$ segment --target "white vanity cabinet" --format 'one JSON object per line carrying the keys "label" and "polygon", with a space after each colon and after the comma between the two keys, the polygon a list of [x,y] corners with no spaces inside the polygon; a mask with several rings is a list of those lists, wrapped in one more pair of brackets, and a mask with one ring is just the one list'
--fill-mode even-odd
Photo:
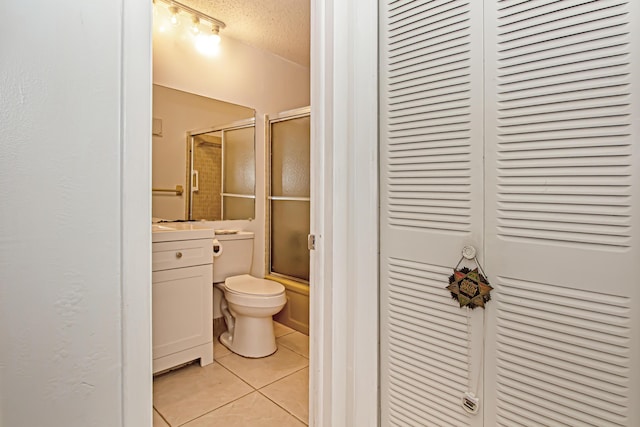
{"label": "white vanity cabinet", "polygon": [[212,260],[213,230],[198,228],[192,223],[171,223],[153,227],[152,260],[152,320],[153,374],[200,358],[200,365],[204,366],[213,362],[212,299]]}

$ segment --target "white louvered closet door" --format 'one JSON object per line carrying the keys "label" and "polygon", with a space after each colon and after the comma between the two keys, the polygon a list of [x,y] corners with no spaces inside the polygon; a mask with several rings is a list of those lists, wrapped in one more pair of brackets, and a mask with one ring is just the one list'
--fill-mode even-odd
{"label": "white louvered closet door", "polygon": [[464,245],[482,246],[483,178],[482,174],[483,124],[482,38],[472,36],[482,31],[482,3],[474,1],[406,1],[383,2],[380,6],[380,172],[381,304],[380,311],[381,349],[381,426],[481,426],[481,416],[469,416],[460,405],[462,395],[477,384],[481,336],[472,330],[482,326],[482,313],[460,310],[445,287]]}
{"label": "white louvered closet door", "polygon": [[[380,324],[381,426],[640,426],[640,406],[632,404],[640,395],[640,279],[634,268],[640,264],[639,218],[640,178],[640,2],[608,0],[414,1],[383,1],[380,5],[380,281]],[[483,310],[465,311],[458,308],[444,288],[465,244],[475,245],[494,289],[486,310],[485,353],[482,358]],[[482,377],[480,414],[470,416],[461,409],[460,398],[466,390],[476,390],[478,377]]]}
{"label": "white louvered closet door", "polygon": [[485,3],[486,103],[486,235],[485,266],[495,288],[488,316],[485,426],[640,426],[637,400],[640,396],[639,379],[639,314],[640,280],[636,270],[640,263],[638,206],[640,157],[640,18],[638,1],[510,1]]}

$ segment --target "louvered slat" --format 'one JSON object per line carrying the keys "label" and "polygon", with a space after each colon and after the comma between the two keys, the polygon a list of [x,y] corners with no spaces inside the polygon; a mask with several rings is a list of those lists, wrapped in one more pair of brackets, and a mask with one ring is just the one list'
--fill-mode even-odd
{"label": "louvered slat", "polygon": [[380,116],[381,344],[381,425],[413,426],[480,427],[483,418],[470,416],[461,406],[461,397],[478,383],[480,342],[471,336],[472,322],[453,300],[445,288],[462,246],[471,242],[478,245],[482,224],[482,39],[471,35],[482,25],[482,8],[480,3],[467,0],[400,0],[380,3]]}
{"label": "louvered slat", "polygon": [[425,264],[396,259],[389,259],[389,294],[388,311],[390,352],[388,356],[389,382],[389,400],[391,407],[392,420],[401,425],[436,425],[451,426],[466,425],[468,416],[460,411],[459,399],[468,388],[468,373],[469,360],[467,319],[452,300],[442,284],[446,282],[451,270]]}
{"label": "louvered slat", "polygon": [[[626,21],[625,2],[566,1],[561,3],[545,2],[506,3],[499,12],[498,29],[498,171],[498,218],[499,234],[506,239],[564,244],[595,249],[605,247],[614,250],[629,248],[631,228],[629,211],[631,186],[630,161],[631,148],[630,127],[628,25]],[[595,205],[598,214],[590,213]]]}
{"label": "louvered slat", "polygon": [[460,233],[469,230],[470,216],[470,86],[469,81],[470,43],[468,2],[452,1],[394,2],[389,11],[389,72],[386,87],[388,100],[387,155],[388,160],[389,220],[391,225],[409,229],[441,230]]}
{"label": "louvered slat", "polygon": [[[631,338],[630,299],[610,294],[597,294],[574,289],[500,277],[497,284],[498,383],[498,412],[501,425],[509,425],[514,416],[551,425],[586,426],[627,425],[630,361],[629,347]],[[524,301],[531,311],[515,309]],[[534,299],[537,294],[543,298]]]}

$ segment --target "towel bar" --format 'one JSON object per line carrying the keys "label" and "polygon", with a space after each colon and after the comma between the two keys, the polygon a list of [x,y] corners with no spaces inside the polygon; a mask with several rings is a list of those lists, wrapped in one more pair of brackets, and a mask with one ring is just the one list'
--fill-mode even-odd
{"label": "towel bar", "polygon": [[155,192],[171,192],[176,194],[177,195],[182,195],[184,191],[182,185],[176,185],[175,189],[168,189],[156,188],[152,188],[152,191]]}

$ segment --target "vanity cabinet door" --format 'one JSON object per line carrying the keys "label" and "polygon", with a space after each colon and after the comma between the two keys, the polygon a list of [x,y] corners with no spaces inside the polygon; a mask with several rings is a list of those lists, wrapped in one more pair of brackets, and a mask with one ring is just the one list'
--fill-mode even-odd
{"label": "vanity cabinet door", "polygon": [[153,360],[166,356],[211,342],[213,332],[211,319],[212,307],[212,266],[209,264],[197,266],[153,272],[152,276],[153,346]]}

